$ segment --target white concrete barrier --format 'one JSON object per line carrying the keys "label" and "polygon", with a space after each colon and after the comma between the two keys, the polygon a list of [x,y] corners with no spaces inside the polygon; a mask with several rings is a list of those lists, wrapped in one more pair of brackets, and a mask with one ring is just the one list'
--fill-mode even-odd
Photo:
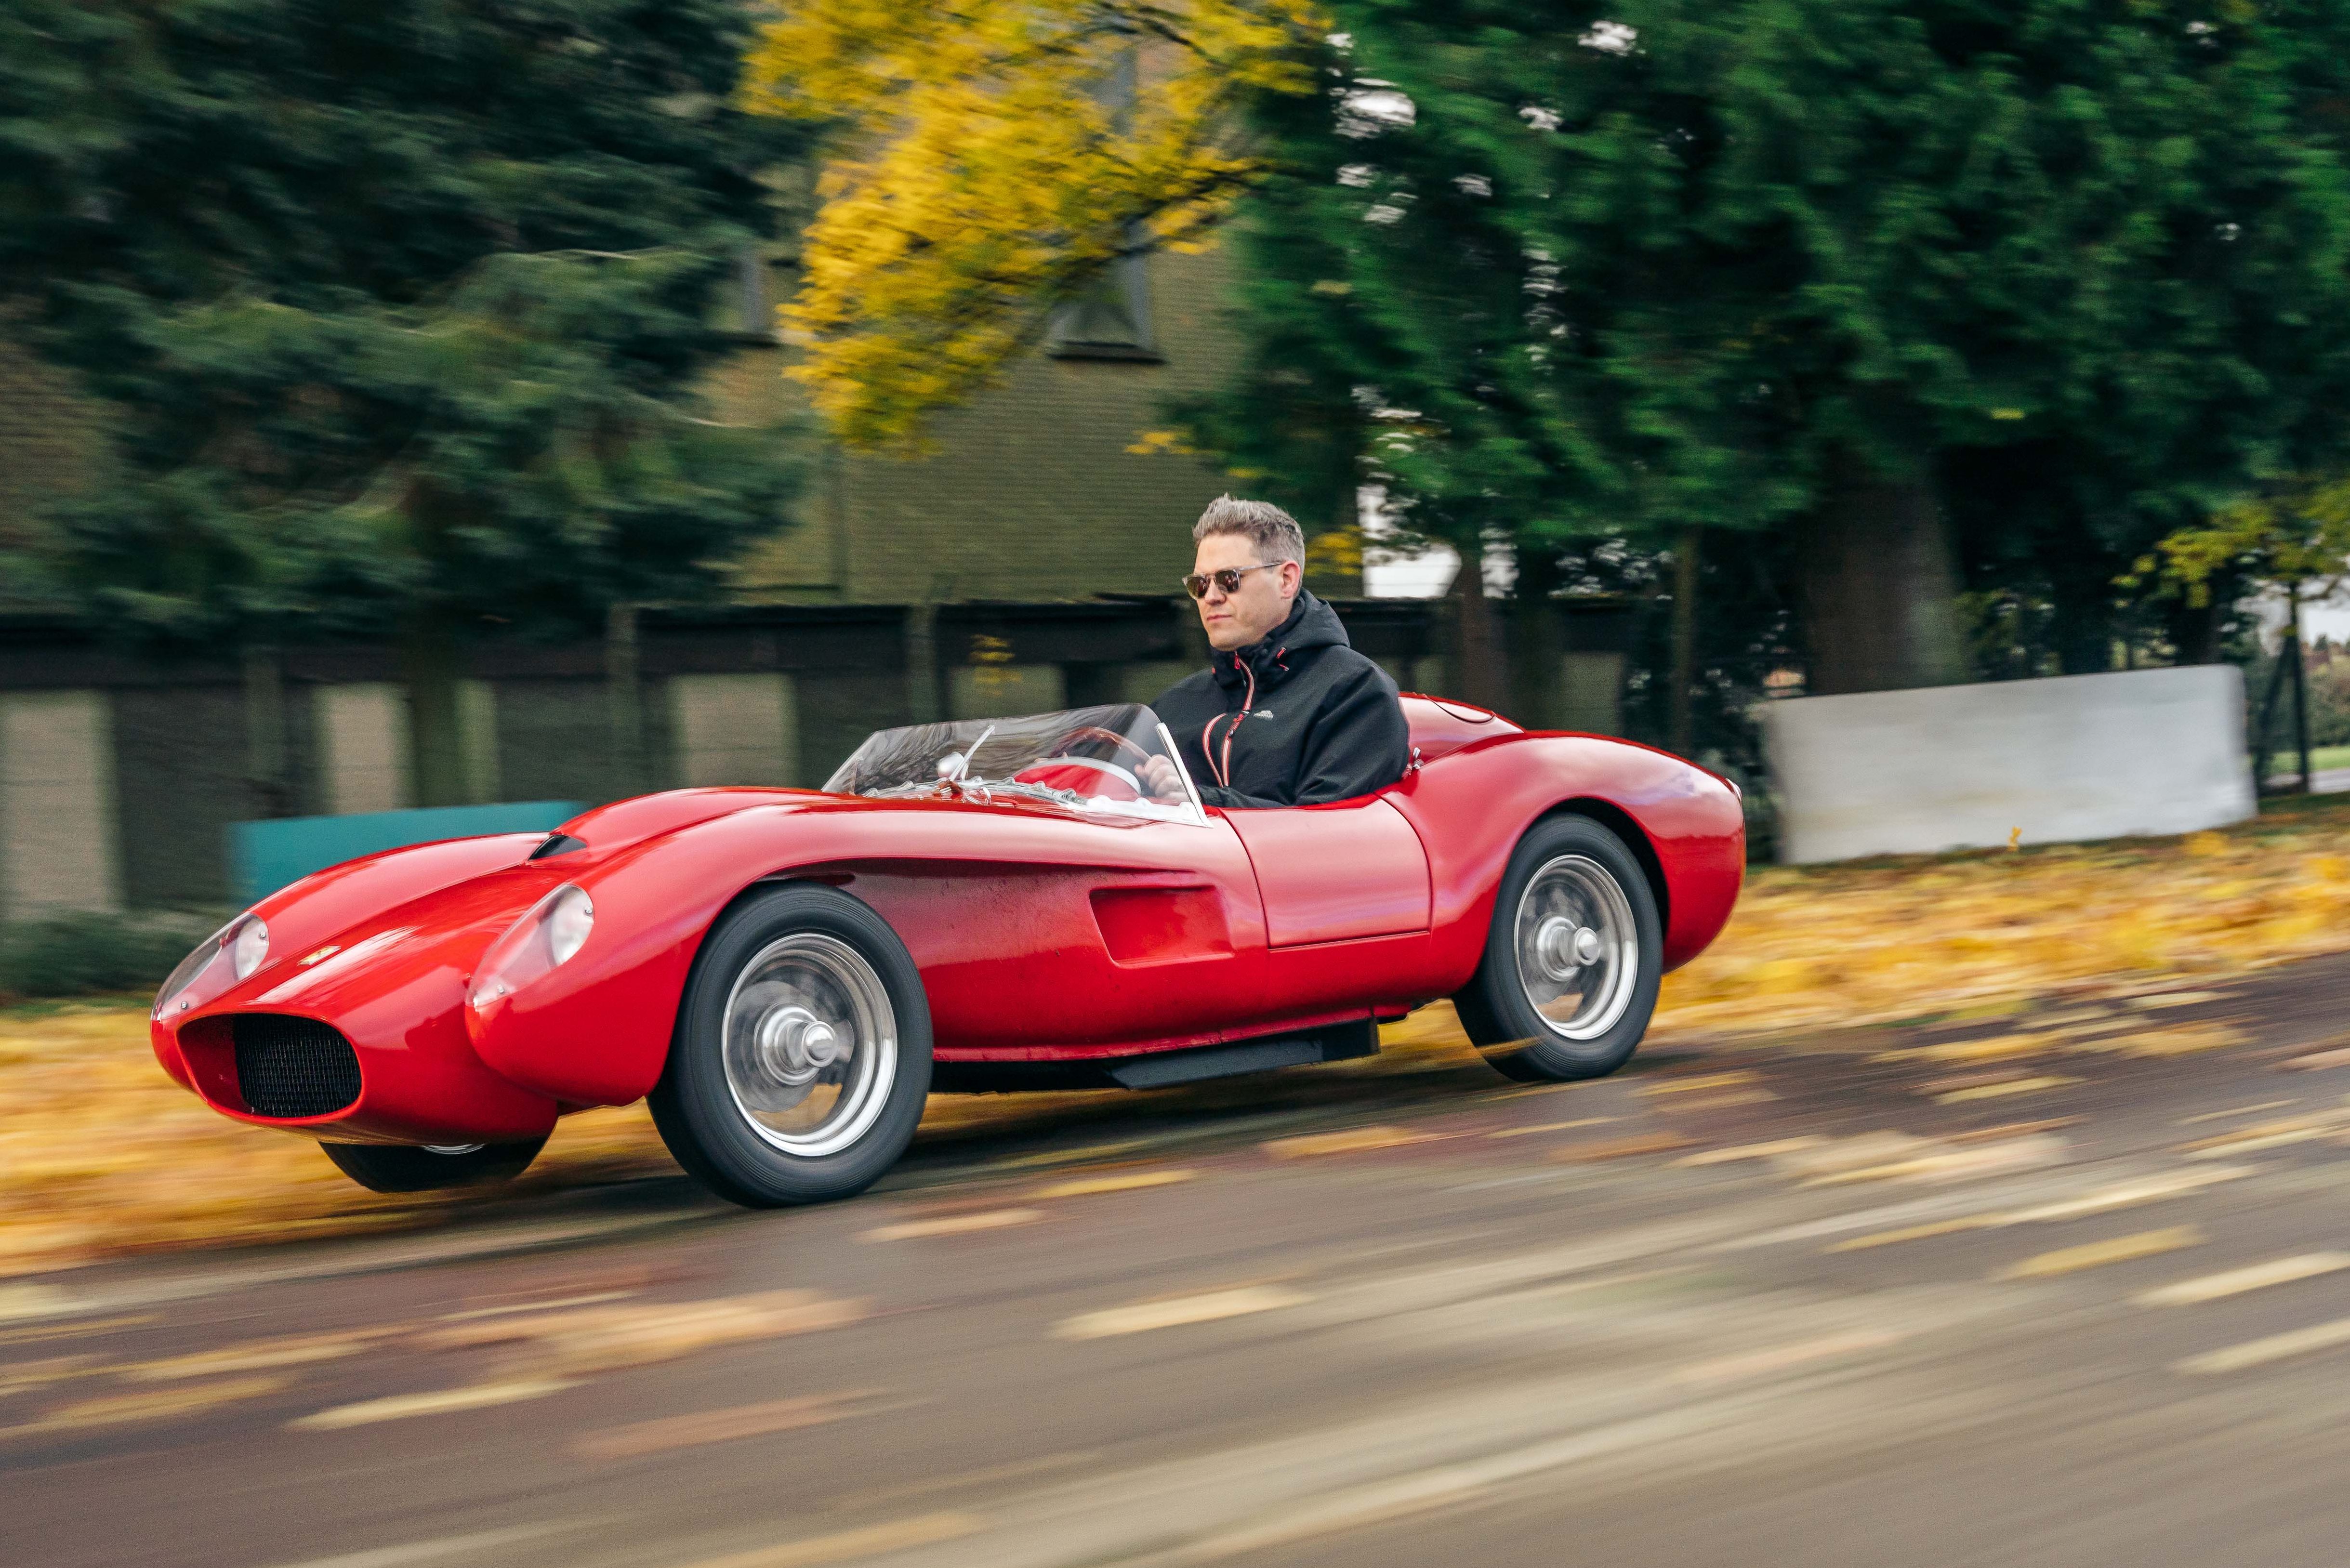
{"label": "white concrete barrier", "polygon": [[2190,832],[2243,819],[2257,809],[2244,742],[2242,673],[2231,665],[2207,665],[1767,702],[1761,709],[1770,763],[1781,801],[1779,854],[1790,864],[2007,845],[2017,829],[2025,844]]}

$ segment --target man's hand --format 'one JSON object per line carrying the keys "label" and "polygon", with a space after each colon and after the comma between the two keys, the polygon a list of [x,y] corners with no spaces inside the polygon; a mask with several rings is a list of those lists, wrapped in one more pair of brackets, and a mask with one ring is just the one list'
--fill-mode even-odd
{"label": "man's hand", "polygon": [[1139,776],[1154,799],[1174,804],[1185,804],[1189,798],[1175,765],[1171,760],[1162,755],[1151,755],[1143,762],[1139,771]]}

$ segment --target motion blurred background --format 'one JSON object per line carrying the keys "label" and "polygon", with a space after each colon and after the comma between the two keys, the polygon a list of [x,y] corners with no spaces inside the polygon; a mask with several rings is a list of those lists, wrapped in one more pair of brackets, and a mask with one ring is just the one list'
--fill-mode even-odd
{"label": "motion blurred background", "polygon": [[2350,537],[2342,428],[2350,221],[2337,15],[2330,5],[2178,18],[2103,9],[1777,4],[1603,16],[1586,8],[1041,5],[976,17],[940,7],[202,4],[116,6],[16,3],[6,17],[0,489],[6,641],[0,658],[0,917],[242,903],[232,823],[494,803],[592,803],[682,783],[816,784],[875,726],[1152,695],[1201,650],[1180,592],[1190,517],[1225,489],[1275,498],[1307,523],[1313,583],[1401,684],[1692,753],[1749,784],[1759,857],[1779,846],[1759,713],[1775,700],[2228,662],[2244,670],[2245,741],[2264,778],[2325,771],[2350,737],[2332,594]]}
{"label": "motion blurred background", "polygon": [[[629,1514],[612,1562],[809,1564],[935,1549],[948,1561],[1554,1561],[1565,1527],[1651,1562],[1710,1560],[1741,1530],[1771,1562],[2337,1561],[2340,1409],[2307,1387],[2191,1398],[2176,1388],[2350,1343],[2334,1301],[2350,873],[2350,10],[2334,0],[1635,0],[1629,4],[1063,0],[975,8],[914,0],[0,0],[0,1467],[51,1479],[30,1562],[588,1561],[533,1508],[624,1456],[689,1455],[715,1512]],[[1305,524],[1309,584],[1403,687],[1683,752],[1742,784],[1755,867],[1731,933],[1669,987],[1640,1073],[1503,1105],[1440,1006],[1394,1028],[1378,1064],[1286,1073],[1267,1088],[936,1102],[913,1160],[861,1217],[718,1218],[686,1193],[637,1109],[576,1117],[515,1190],[387,1199],[346,1187],[313,1149],[213,1119],[153,1069],[140,993],[227,914],[307,869],[387,844],[561,821],[585,805],[681,784],[817,784],[874,728],[1150,698],[1206,654],[1180,576],[1201,506],[1224,491],[1277,500]],[[188,1497],[224,1442],[399,1397],[384,1456],[432,1479],[273,1529],[205,1511],[175,1552],[159,1516],[104,1507],[146,1463]],[[1263,1508],[1104,1543],[1065,1511],[1148,1476],[1228,1496],[1248,1441],[1357,1456],[1378,1446],[1369,1390],[1429,1400],[1540,1464],[1439,1445],[1393,1474],[1305,1465]],[[1333,1380],[1283,1384],[1251,1327],[1180,1360],[1089,1361],[1123,1299],[1223,1302],[1144,1329],[1305,1313]],[[1034,1407],[906,1334],[814,1376],[767,1340],[934,1304],[954,1278]],[[2289,1285],[2307,1297],[2200,1343],[2129,1325],[2175,1251],[2244,1249],[2175,1305]],[[418,1323],[551,1303],[529,1354],[426,1399],[403,1362],[492,1344]],[[2179,1223],[1999,1250],[2001,1232],[2165,1200],[2232,1206]],[[1019,1510],[896,1500],[868,1469],[891,1452]],[[1621,1455],[1581,1505],[1519,1495],[1584,1452]],[[1544,1427],[1491,1390],[1532,1376],[1604,1428]],[[1918,1447],[1876,1492],[1843,1478],[1878,1438]],[[777,1503],[754,1478],[803,1462],[836,1501]],[[1702,1481],[1790,1431],[1786,1475]],[[535,1402],[617,1367],[601,1417]],[[455,1253],[351,1252],[374,1232],[442,1238]],[[977,1429],[994,1406],[1019,1412],[1014,1454]],[[1555,1270],[1528,1247],[1618,1238]],[[2151,1274],[2083,1295],[2071,1276],[2108,1266]],[[1572,1273],[1573,1302],[1508,1293]],[[1428,1277],[1365,1259],[1424,1248]]]}

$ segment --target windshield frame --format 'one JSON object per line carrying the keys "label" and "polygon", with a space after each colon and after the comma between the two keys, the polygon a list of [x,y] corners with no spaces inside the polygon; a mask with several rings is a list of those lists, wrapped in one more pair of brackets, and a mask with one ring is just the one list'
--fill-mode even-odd
{"label": "windshield frame", "polygon": [[[1085,818],[1129,824],[1156,822],[1201,826],[1211,825],[1204,802],[1167,724],[1147,703],[1114,703],[989,718],[971,718],[891,727],[872,732],[825,782],[824,791],[854,799],[945,802],[979,805],[1033,805],[1056,808]],[[999,729],[1056,725],[1106,729],[1147,750],[1155,740],[1156,753],[1171,760],[1180,789],[1180,800],[1122,799],[1019,779],[1016,774],[1044,758],[1010,764],[1006,778],[971,777],[972,764]],[[861,765],[869,774],[897,781],[855,789]],[[1133,782],[1135,776],[1112,764],[1102,771]],[[1094,760],[1072,753],[1061,761],[1089,763]],[[1055,745],[1069,739],[1066,733],[1051,739]]]}

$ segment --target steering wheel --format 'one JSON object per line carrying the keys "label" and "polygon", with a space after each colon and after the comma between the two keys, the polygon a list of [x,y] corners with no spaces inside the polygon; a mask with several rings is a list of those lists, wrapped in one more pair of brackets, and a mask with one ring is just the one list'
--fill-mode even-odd
{"label": "steering wheel", "polygon": [[[1099,740],[1131,752],[1139,762],[1148,762],[1152,753],[1128,736],[1097,725],[1081,725],[1074,728],[1062,736],[1058,743],[1065,747],[1074,742],[1083,740]],[[1083,761],[1076,758],[1060,757],[1055,761]]]}
{"label": "steering wheel", "polygon": [[1097,773],[1116,781],[1132,793],[1125,797],[1112,794],[1111,798],[1144,798],[1149,793],[1136,774],[1116,763],[1096,759],[1063,754],[1040,759],[1014,775],[1014,782],[1052,785],[1055,787],[1072,787],[1072,784],[1053,777],[1050,770],[1068,768]]}

